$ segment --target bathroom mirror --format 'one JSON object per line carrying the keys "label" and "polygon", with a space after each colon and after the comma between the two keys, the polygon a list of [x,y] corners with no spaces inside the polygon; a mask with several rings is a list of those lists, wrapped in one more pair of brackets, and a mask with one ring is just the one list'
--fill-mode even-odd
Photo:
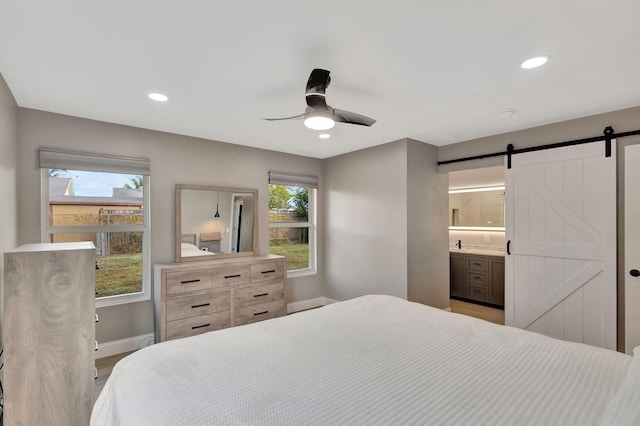
{"label": "bathroom mirror", "polygon": [[505,190],[504,186],[457,189],[449,190],[449,229],[468,230],[492,230],[496,231],[505,229],[504,212]]}
{"label": "bathroom mirror", "polygon": [[202,261],[228,257],[251,256],[257,252],[257,190],[251,189],[182,184],[177,184],[175,188],[176,240],[176,262]]}

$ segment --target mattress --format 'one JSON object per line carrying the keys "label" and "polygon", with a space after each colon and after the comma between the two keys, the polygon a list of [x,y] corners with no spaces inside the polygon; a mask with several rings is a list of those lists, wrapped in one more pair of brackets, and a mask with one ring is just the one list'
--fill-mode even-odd
{"label": "mattress", "polygon": [[640,383],[638,371],[627,373],[634,360],[631,356],[587,345],[556,340],[542,335],[443,311],[389,296],[367,296],[280,318],[161,343],[139,350],[117,363],[94,407],[91,425],[321,424],[548,425],[589,425],[617,418],[617,424],[636,421]]}

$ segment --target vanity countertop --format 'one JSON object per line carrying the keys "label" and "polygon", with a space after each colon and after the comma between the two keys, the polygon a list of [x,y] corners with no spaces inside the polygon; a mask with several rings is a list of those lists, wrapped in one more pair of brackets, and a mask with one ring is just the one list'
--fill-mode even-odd
{"label": "vanity countertop", "polygon": [[467,248],[460,249],[456,248],[450,248],[449,251],[451,253],[474,254],[479,255],[504,257],[505,255],[504,251],[490,250],[483,249]]}

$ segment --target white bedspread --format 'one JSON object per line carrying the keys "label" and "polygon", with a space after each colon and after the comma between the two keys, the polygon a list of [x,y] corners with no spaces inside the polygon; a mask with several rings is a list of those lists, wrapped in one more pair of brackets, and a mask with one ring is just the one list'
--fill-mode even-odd
{"label": "white bedspread", "polygon": [[587,345],[565,342],[517,329],[501,326],[386,296],[367,296],[285,317],[158,344],[138,351],[122,360],[116,365],[94,408],[91,425],[332,424],[349,425],[353,424],[558,425],[580,425],[597,424],[623,380],[632,357]]}
{"label": "white bedspread", "polygon": [[181,245],[181,257],[205,256],[214,256],[216,253],[201,250],[196,246],[192,244],[183,242]]}

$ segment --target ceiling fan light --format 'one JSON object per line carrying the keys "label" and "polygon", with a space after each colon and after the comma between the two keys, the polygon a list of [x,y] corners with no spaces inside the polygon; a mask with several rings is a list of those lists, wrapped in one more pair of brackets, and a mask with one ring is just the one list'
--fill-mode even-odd
{"label": "ceiling fan light", "polygon": [[305,118],[304,123],[305,126],[310,129],[319,131],[328,130],[335,126],[335,121],[331,118],[327,116],[323,115],[312,115]]}

